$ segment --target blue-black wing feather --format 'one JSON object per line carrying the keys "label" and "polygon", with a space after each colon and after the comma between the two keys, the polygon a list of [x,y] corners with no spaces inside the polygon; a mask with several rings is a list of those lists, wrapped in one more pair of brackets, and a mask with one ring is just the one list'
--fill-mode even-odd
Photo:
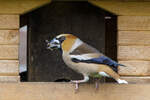
{"label": "blue-black wing feather", "polygon": [[81,60],[74,58],[72,58],[72,61],[78,63],[80,62],[89,63],[102,64],[110,66],[116,73],[118,70],[118,66],[126,66],[121,64],[120,64],[110,58],[109,58],[105,56],[101,56],[97,58],[94,58],[86,60]]}

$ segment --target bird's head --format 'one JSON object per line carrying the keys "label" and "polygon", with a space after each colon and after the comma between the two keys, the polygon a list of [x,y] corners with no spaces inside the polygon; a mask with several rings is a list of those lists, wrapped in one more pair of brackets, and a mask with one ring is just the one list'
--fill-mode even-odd
{"label": "bird's head", "polygon": [[47,44],[47,49],[53,50],[56,49],[62,49],[64,51],[69,51],[77,38],[77,37],[71,34],[62,34],[58,35],[50,41],[46,40]]}

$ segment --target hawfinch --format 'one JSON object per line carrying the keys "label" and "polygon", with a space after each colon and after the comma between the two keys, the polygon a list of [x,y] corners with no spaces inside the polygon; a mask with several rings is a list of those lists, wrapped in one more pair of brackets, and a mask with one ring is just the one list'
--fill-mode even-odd
{"label": "hawfinch", "polygon": [[97,73],[102,76],[108,77],[112,77],[113,78],[120,84],[125,83],[123,84],[127,84],[128,82],[124,80],[120,79],[120,77],[117,72],[116,69],[117,71],[118,66],[125,66],[123,65],[118,63],[109,58],[91,46],[82,41],[78,38],[75,36],[71,34],[61,34],[57,36],[52,40],[51,41],[47,41],[47,48],[51,50],[56,49],[60,49],[62,52],[62,57],[66,65],[77,72],[82,74],[84,77],[84,79],[82,80],[73,80],[70,82],[76,83],[76,89],[78,89],[78,83],[81,83],[86,82],[89,80],[89,76],[93,73]]}

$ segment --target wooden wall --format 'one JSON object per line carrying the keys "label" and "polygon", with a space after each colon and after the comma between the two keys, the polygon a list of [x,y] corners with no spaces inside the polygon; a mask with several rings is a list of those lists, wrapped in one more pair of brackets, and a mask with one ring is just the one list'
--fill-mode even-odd
{"label": "wooden wall", "polygon": [[0,70],[1,68],[0,73],[0,82],[7,81],[15,82],[19,81],[19,67],[18,54],[19,38],[19,31],[18,33],[19,25],[19,15],[0,15]]}
{"label": "wooden wall", "polygon": [[120,68],[119,73],[124,76],[141,76],[141,77],[149,79],[150,71],[150,16],[118,16],[118,58],[119,62],[124,64],[128,66],[129,67],[122,67]]}

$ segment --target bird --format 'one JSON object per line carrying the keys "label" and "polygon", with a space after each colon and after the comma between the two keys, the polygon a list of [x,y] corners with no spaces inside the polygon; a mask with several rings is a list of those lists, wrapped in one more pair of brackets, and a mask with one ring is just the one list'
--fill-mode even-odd
{"label": "bird", "polygon": [[62,52],[62,58],[65,64],[70,68],[79,73],[83,75],[83,79],[81,80],[71,80],[71,83],[75,83],[76,85],[75,89],[77,90],[79,87],[78,83],[84,83],[88,81],[89,81],[89,77],[92,73],[96,73],[102,76],[106,77],[110,77],[114,79],[120,84],[127,84],[129,83],[125,80],[122,80],[117,72],[118,65],[119,66],[127,67],[125,65],[121,64],[118,63],[105,55],[99,51],[95,48],[79,39],[78,37],[72,34],[68,33],[68,34],[63,33],[63,34],[58,35],[51,40],[52,41],[46,40],[47,44],[47,49],[53,50],[58,49]]}

